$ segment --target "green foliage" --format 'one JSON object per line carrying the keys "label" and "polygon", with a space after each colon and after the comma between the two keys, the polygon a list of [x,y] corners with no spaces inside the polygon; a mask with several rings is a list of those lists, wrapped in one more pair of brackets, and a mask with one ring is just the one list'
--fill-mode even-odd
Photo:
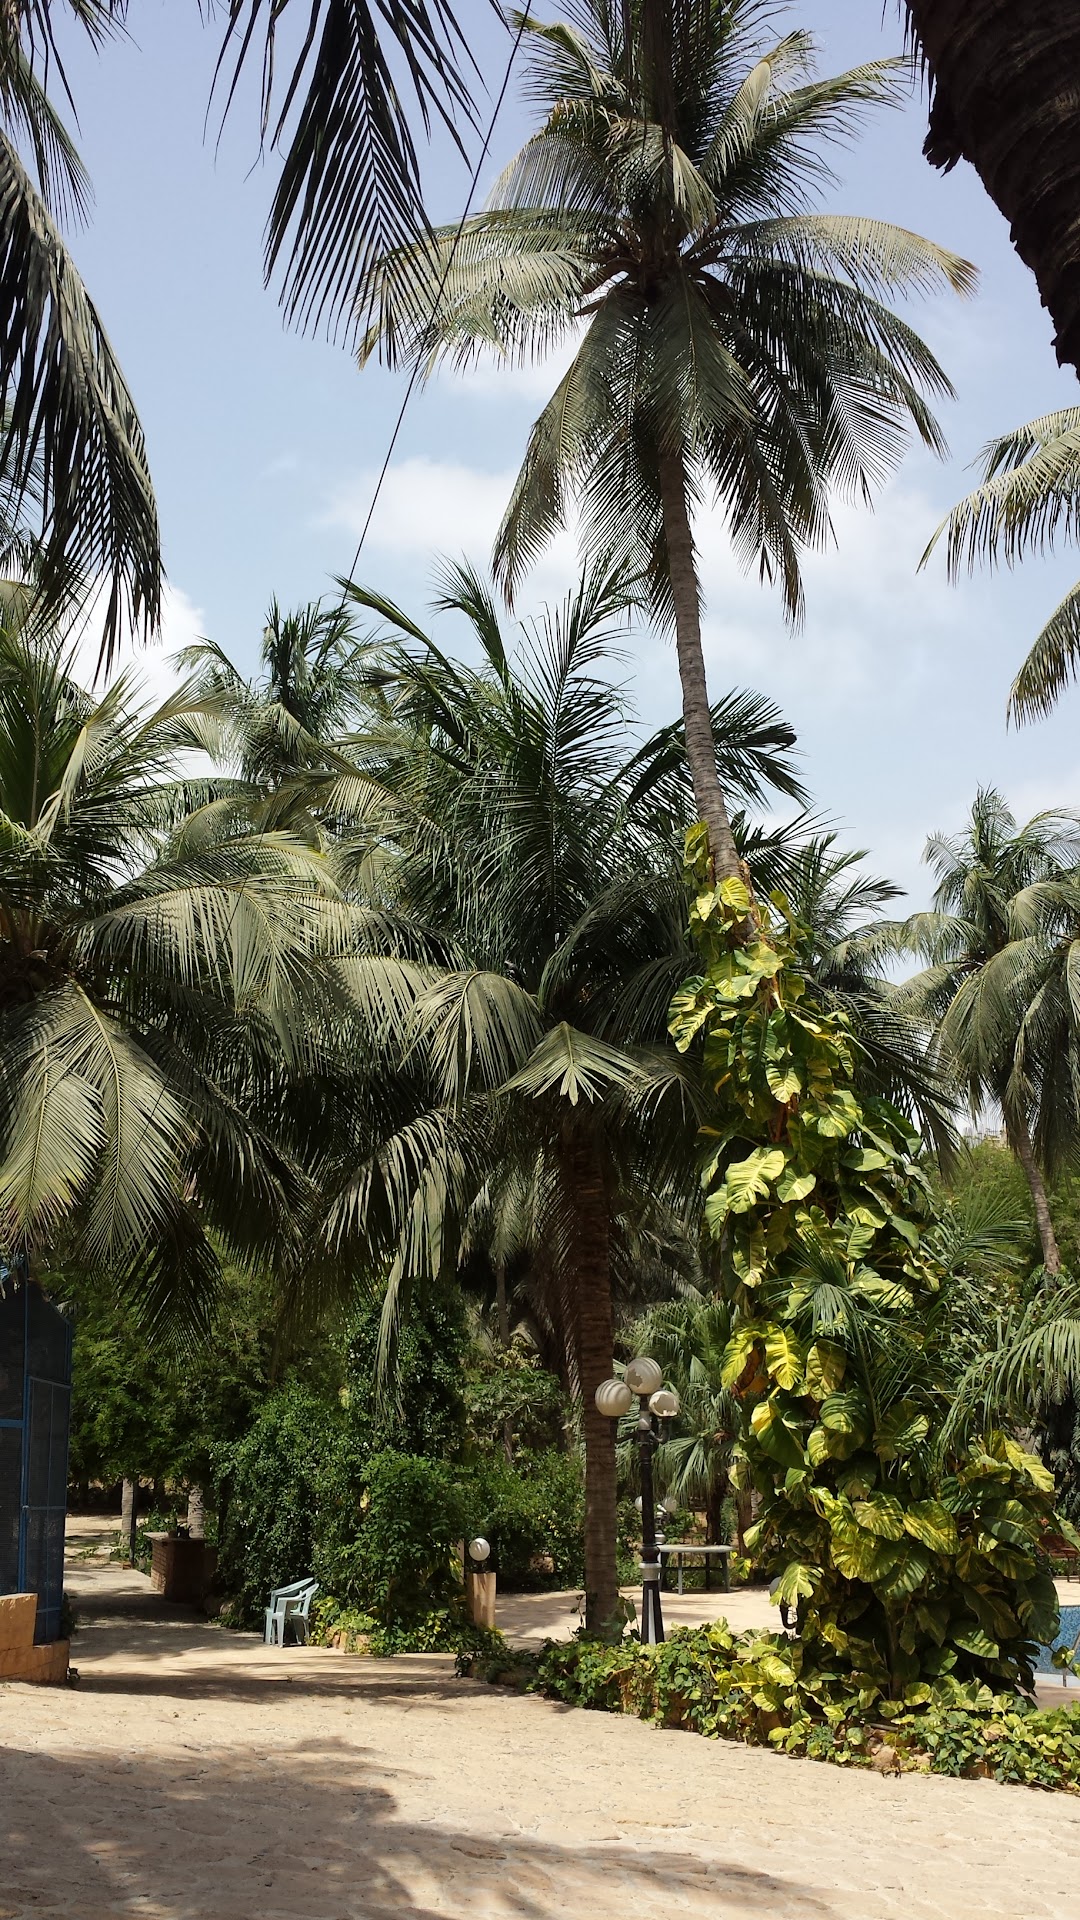
{"label": "green foliage", "polygon": [[428,1458],[385,1450],[368,1458],[361,1477],[350,1489],[356,1498],[355,1531],[351,1544],[339,1544],[335,1551],[323,1543],[315,1564],[316,1576],[344,1599],[362,1603],[386,1628],[411,1627],[433,1611],[462,1603],[458,1544],[469,1532],[471,1516],[466,1492],[451,1465]]}
{"label": "green foliage", "polygon": [[1080,1792],[1080,1715],[1066,1710],[1039,1712],[1024,1699],[996,1693],[975,1679],[964,1683],[951,1676],[910,1685],[902,1699],[893,1699],[867,1675],[854,1676],[842,1656],[823,1666],[806,1646],[777,1633],[733,1634],[725,1622],[695,1630],[676,1630],[661,1647],[644,1646],[630,1639],[611,1647],[584,1638],[567,1644],[548,1643],[539,1656],[518,1660],[535,1689],[574,1705],[631,1713],[659,1725],[755,1744],[848,1766],[867,1767],[886,1746],[896,1766]]}
{"label": "green foliage", "polygon": [[473,1468],[472,1530],[482,1532],[492,1545],[492,1565],[504,1590],[520,1591],[578,1586],[584,1582],[584,1477],[580,1454],[549,1451],[510,1464],[496,1455]]}
{"label": "green foliage", "polygon": [[320,1576],[315,1556],[323,1502],[344,1437],[345,1413],[337,1403],[295,1379],[268,1396],[260,1408],[249,1432],[231,1448],[227,1463],[230,1491],[221,1532],[219,1580],[231,1603],[230,1616],[239,1625],[259,1622],[272,1589],[314,1573]]}
{"label": "green foliage", "polygon": [[856,1687],[898,1700],[928,1680],[1010,1687],[1030,1680],[1034,1643],[1053,1638],[1058,1603],[1040,1537],[1053,1509],[1053,1481],[1042,1465],[988,1418],[968,1429],[950,1406],[958,1385],[950,1354],[955,1323],[975,1302],[954,1268],[910,1126],[888,1103],[853,1091],[855,1041],[844,1016],[811,1007],[796,962],[798,938],[778,897],[776,923],[764,920],[740,879],[712,884],[703,829],[690,835],[691,921],[704,966],[673,1004],[671,1030],[680,1048],[701,1043],[704,1070],[716,1096],[702,1181],[724,1289],[737,1314],[722,1376],[741,1407],[741,1478],[761,1494],[760,1516],[746,1543],[781,1580],[780,1596],[796,1609],[807,1675],[845,1670]]}
{"label": "green foliage", "polygon": [[498,1446],[514,1457],[554,1449],[562,1438],[570,1410],[558,1378],[539,1364],[534,1353],[519,1339],[506,1346],[499,1345],[474,1356],[466,1377],[466,1433],[472,1447],[488,1453]]}
{"label": "green foliage", "polygon": [[319,1595],[312,1607],[309,1637],[313,1644],[332,1646],[346,1652],[385,1657],[407,1653],[454,1653],[474,1658],[500,1659],[506,1647],[499,1631],[475,1626],[465,1615],[460,1604],[434,1608],[407,1621],[385,1624],[369,1612],[343,1605],[331,1595]]}
{"label": "green foliage", "polygon": [[381,1367],[380,1354],[383,1315],[381,1301],[372,1301],[359,1309],[350,1327],[346,1379],[350,1407],[367,1432],[370,1452],[389,1450],[446,1459],[460,1455],[464,1436],[464,1373],[466,1341],[461,1300],[445,1291],[426,1294],[421,1309],[408,1316],[399,1326],[391,1365]]}
{"label": "green foliage", "polygon": [[[109,1483],[123,1477],[198,1483],[209,1491],[217,1475],[222,1450],[247,1432],[267,1389],[275,1348],[275,1305],[268,1282],[225,1266],[208,1337],[189,1345],[181,1355],[148,1336],[144,1321],[107,1276],[61,1264],[50,1271],[47,1284],[73,1308],[74,1328],[70,1477]],[[307,1379],[338,1368],[328,1342],[312,1330],[305,1353],[292,1358]]]}

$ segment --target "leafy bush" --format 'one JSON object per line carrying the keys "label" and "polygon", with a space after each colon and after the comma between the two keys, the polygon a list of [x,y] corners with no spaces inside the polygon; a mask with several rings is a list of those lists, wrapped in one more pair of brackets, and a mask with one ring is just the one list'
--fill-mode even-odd
{"label": "leafy bush", "polygon": [[246,1436],[228,1450],[226,1466],[230,1491],[222,1523],[218,1579],[231,1604],[224,1617],[237,1625],[258,1624],[272,1589],[313,1573],[320,1578],[317,1559],[321,1499],[335,1453],[341,1452],[344,1422],[341,1406],[294,1380],[266,1399]]}
{"label": "leafy bush", "polygon": [[424,1300],[423,1309],[404,1316],[397,1337],[393,1362],[385,1376],[380,1371],[379,1356],[382,1304],[376,1300],[360,1309],[350,1329],[346,1383],[349,1404],[366,1435],[366,1450],[372,1454],[387,1451],[444,1460],[460,1456],[465,1431],[464,1376],[466,1339],[461,1301],[439,1293]]}
{"label": "leafy bush", "polygon": [[583,1583],[584,1484],[582,1466],[579,1455],[548,1451],[513,1465],[495,1456],[473,1469],[470,1532],[482,1531],[492,1544],[492,1566],[504,1591],[524,1591],[575,1586]]}
{"label": "leafy bush", "polygon": [[468,1497],[454,1468],[429,1458],[385,1450],[366,1461],[357,1504],[357,1523],[352,1544],[336,1548],[332,1578],[325,1553],[316,1560],[316,1574],[331,1591],[372,1613],[386,1630],[409,1628],[433,1612],[464,1607],[457,1549],[469,1526]]}
{"label": "leafy bush", "polygon": [[502,1635],[496,1630],[477,1627],[464,1614],[459,1606],[436,1608],[416,1617],[410,1623],[385,1625],[368,1612],[344,1606],[331,1595],[320,1595],[312,1605],[309,1635],[312,1644],[335,1647],[348,1653],[369,1653],[377,1658],[407,1653],[451,1653],[489,1659],[499,1658],[506,1648]]}
{"label": "leafy bush", "polygon": [[[911,1685],[904,1700],[889,1699],[872,1681],[857,1687],[840,1659],[829,1673],[807,1657],[801,1644],[780,1634],[735,1634],[723,1623],[695,1630],[676,1630],[661,1647],[645,1646],[630,1639],[612,1647],[583,1638],[567,1643],[550,1643],[537,1655],[515,1655],[516,1666],[533,1689],[573,1705],[632,1714],[654,1723],[850,1766],[886,1765],[1080,1792],[1080,1710],[1039,1711],[1022,1697],[997,1695],[979,1682],[952,1679]],[[461,1670],[503,1680],[506,1659],[459,1662]]]}
{"label": "leafy bush", "polygon": [[523,1454],[544,1454],[556,1450],[571,1414],[559,1380],[537,1363],[534,1354],[518,1339],[506,1347],[498,1347],[475,1358],[466,1375],[466,1430],[472,1445],[486,1452],[509,1449],[518,1464]]}

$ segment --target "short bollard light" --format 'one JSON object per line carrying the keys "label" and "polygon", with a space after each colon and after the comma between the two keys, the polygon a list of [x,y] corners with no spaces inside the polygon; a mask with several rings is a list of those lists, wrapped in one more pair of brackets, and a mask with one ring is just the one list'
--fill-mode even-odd
{"label": "short bollard light", "polygon": [[[623,1379],[612,1378],[601,1383],[594,1394],[597,1410],[606,1417],[617,1420],[629,1413],[635,1393],[638,1398],[637,1434],[639,1445],[642,1494],[638,1502],[642,1517],[642,1596],[641,1641],[652,1645],[665,1640],[660,1597],[660,1558],[653,1481],[653,1456],[660,1441],[660,1421],[676,1417],[680,1407],[678,1395],[663,1386],[663,1370],[650,1356],[637,1356],[627,1365]],[[665,1511],[675,1510],[665,1502]]]}
{"label": "short bollard light", "polygon": [[491,1553],[490,1543],[485,1537],[477,1535],[467,1543],[467,1562],[465,1572],[465,1584],[468,1607],[474,1626],[491,1629],[495,1627],[495,1574],[489,1570],[488,1563]]}

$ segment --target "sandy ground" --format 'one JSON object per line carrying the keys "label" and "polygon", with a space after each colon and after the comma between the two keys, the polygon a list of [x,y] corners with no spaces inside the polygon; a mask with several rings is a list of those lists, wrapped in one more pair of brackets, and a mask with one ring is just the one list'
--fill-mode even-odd
{"label": "sandy ground", "polygon": [[[730,1920],[1004,1920],[1074,1919],[1080,1907],[1080,1800],[976,1782],[857,1774],[499,1692],[453,1678],[449,1660],[419,1657],[379,1663],[316,1650],[266,1649],[252,1636],[227,1634],[153,1600],[142,1577],[89,1560],[73,1562],[68,1579],[87,1621],[74,1644],[81,1684],[68,1690],[2,1686],[0,1920],[52,1915],[78,1920],[466,1920],[621,1920],[638,1913]],[[560,1617],[566,1603],[545,1595],[541,1606]]]}

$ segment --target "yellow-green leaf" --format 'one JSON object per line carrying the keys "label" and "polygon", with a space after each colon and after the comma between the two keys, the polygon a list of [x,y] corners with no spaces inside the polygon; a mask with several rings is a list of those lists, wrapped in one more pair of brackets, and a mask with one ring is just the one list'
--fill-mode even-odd
{"label": "yellow-green leaf", "polygon": [[959,1552],[959,1537],[954,1517],[942,1503],[932,1499],[913,1503],[904,1513],[904,1526],[907,1532],[935,1552],[943,1554]]}
{"label": "yellow-green leaf", "polygon": [[792,1388],[801,1379],[803,1370],[803,1355],[800,1343],[794,1335],[784,1328],[773,1328],[768,1333],[765,1343],[766,1364],[770,1373],[778,1385],[787,1390]]}
{"label": "yellow-green leaf", "polygon": [[840,1388],[846,1371],[847,1359],[844,1349],[832,1343],[819,1340],[812,1345],[807,1356],[805,1372],[807,1392],[816,1400],[822,1400]]}
{"label": "yellow-green leaf", "polygon": [[864,1529],[884,1539],[898,1540],[903,1537],[905,1530],[905,1515],[902,1502],[892,1494],[874,1493],[865,1499],[854,1503],[854,1511],[857,1523]]}

